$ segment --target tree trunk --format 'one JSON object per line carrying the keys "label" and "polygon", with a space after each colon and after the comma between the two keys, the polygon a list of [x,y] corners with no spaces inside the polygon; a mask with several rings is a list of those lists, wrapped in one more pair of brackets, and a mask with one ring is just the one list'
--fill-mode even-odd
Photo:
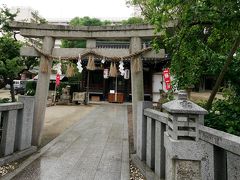
{"label": "tree trunk", "polygon": [[236,51],[240,44],[240,36],[239,36],[234,43],[234,44],[231,50],[223,67],[220,73],[213,89],[206,105],[206,109],[209,110],[211,109],[212,103],[217,93],[223,79],[226,72],[227,72],[228,68],[231,63],[233,59],[233,55]]}
{"label": "tree trunk", "polygon": [[14,90],[13,81],[11,80],[9,84],[10,84],[10,90],[11,98],[12,102],[16,102]]}

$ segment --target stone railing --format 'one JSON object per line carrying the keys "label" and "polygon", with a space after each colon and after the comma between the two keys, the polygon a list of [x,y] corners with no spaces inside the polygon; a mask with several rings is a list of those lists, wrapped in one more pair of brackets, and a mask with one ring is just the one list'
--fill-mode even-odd
{"label": "stone railing", "polygon": [[19,96],[19,102],[11,103],[6,103],[0,104],[0,141],[0,165],[13,161],[29,154],[35,151],[36,147],[31,147],[32,131],[33,120],[34,102],[34,97],[23,96]]}
{"label": "stone railing", "polygon": [[235,136],[230,134],[207,127],[203,125],[204,115],[208,112],[185,98],[185,94],[180,94],[179,99],[162,105],[166,112],[164,113],[151,109],[151,102],[139,102],[138,106],[137,133],[137,157],[142,161],[146,163],[148,167],[153,170],[157,178],[170,180],[177,179],[196,179],[216,180],[227,179],[236,180],[240,178],[240,137]]}

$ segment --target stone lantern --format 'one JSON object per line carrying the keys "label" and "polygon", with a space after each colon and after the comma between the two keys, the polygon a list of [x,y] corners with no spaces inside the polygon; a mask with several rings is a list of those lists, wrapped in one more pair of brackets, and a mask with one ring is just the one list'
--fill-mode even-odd
{"label": "stone lantern", "polygon": [[207,114],[207,111],[201,107],[192,102],[188,100],[187,99],[187,95],[184,91],[180,91],[178,95],[178,99],[176,100],[171,101],[162,105],[163,109],[167,111],[168,115],[167,130],[168,135],[173,139],[176,140],[190,140],[194,141],[198,140],[198,132],[197,134],[199,124],[203,125],[204,123],[204,115]]}
{"label": "stone lantern", "polygon": [[207,114],[207,111],[199,106],[188,100],[187,99],[187,94],[181,90],[178,95],[178,99],[164,104],[161,106],[166,110],[168,115],[167,128],[166,132],[164,134],[164,146],[166,150],[166,179],[193,179],[198,180],[202,179],[202,174],[207,174],[207,170],[214,165],[209,163],[205,160],[208,159],[204,156],[212,157],[213,148],[209,145],[199,140],[199,127],[204,124],[204,115]]}

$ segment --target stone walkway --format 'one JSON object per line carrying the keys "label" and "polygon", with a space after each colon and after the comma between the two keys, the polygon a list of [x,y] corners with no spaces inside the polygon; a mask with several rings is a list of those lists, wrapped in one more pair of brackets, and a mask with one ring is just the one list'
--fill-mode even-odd
{"label": "stone walkway", "polygon": [[66,131],[55,140],[56,142],[47,149],[34,161],[16,175],[13,179],[18,180],[37,180],[41,179],[46,180],[89,180],[129,180],[129,158],[128,135],[127,110],[127,106],[114,104],[102,105],[96,108],[72,127]]}

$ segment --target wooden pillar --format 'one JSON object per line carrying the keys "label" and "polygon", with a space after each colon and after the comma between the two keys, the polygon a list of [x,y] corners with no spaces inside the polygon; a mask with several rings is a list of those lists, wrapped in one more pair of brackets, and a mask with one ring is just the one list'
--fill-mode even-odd
{"label": "wooden pillar", "polygon": [[[131,60],[131,79],[132,97],[132,111],[133,127],[134,145],[134,150],[136,150],[137,138],[137,107],[138,101],[143,101],[144,99],[144,95],[143,76],[143,71],[138,72],[134,72],[133,69],[133,64]],[[130,47],[130,53],[133,53],[138,51],[142,49],[141,44],[141,39],[138,37],[133,37],[131,38]],[[140,58],[140,66],[142,66],[142,61]]]}
{"label": "wooden pillar", "polygon": [[[32,144],[36,146],[39,146],[41,142],[42,129],[43,129],[45,114],[47,99],[49,87],[50,77],[51,71],[52,61],[50,58],[49,60],[45,57],[41,55],[40,65],[40,69],[39,69],[37,86],[36,90],[35,101],[34,112],[33,129],[32,140]],[[51,37],[44,37],[43,41],[43,45],[42,49],[44,53],[48,54],[52,54],[52,50],[54,46],[55,42],[55,40]],[[41,72],[42,67],[46,66],[44,61],[48,61],[48,72]]]}

